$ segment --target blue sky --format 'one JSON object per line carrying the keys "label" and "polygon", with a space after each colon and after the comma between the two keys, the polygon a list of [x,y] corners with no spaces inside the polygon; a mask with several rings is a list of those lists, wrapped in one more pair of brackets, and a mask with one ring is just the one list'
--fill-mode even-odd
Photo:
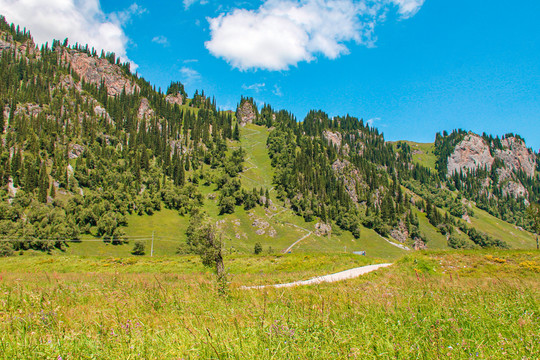
{"label": "blue sky", "polygon": [[[254,97],[259,104],[270,103],[274,108],[290,110],[301,120],[310,109],[322,109],[332,116],[350,114],[371,121],[390,140],[404,139],[425,142],[433,141],[435,132],[460,128],[500,135],[509,132],[521,134],[536,151],[540,148],[540,25],[536,18],[540,12],[540,1],[524,0],[518,2],[467,0],[442,1],[438,0],[318,0],[216,1],[212,0],[166,1],[49,0],[38,6],[31,0],[20,0],[17,6],[9,0],[0,0],[0,9],[10,21],[17,21],[30,28],[38,41],[66,33],[72,41],[88,42],[114,51],[136,64],[138,73],[164,90],[172,79],[184,82],[190,96],[197,89],[204,89],[207,94],[214,95],[222,108],[234,109],[241,95]],[[81,17],[78,23],[67,19]]]}

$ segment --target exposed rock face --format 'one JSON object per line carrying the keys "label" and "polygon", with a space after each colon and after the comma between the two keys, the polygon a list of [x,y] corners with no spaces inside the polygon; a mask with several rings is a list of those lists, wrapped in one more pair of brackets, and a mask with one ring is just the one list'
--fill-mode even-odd
{"label": "exposed rock face", "polygon": [[414,250],[426,250],[427,248],[426,244],[420,239],[415,237],[413,246]]}
{"label": "exposed rock face", "polygon": [[334,132],[336,133],[326,130],[323,133],[324,138],[330,143],[334,146],[335,146],[339,149],[341,146],[342,141],[342,137],[341,133],[337,132]]}
{"label": "exposed rock face", "polygon": [[60,83],[60,87],[67,89],[74,88],[78,90],[79,92],[82,91],[82,87],[80,83],[76,83],[71,75],[62,75],[61,78]]}
{"label": "exposed rock face", "polygon": [[536,163],[536,157],[525,145],[523,141],[514,137],[510,137],[500,141],[505,149],[501,150],[497,149],[495,152],[495,157],[501,159],[504,163],[506,167],[513,171],[522,170],[530,177],[534,176],[534,174]]}
{"label": "exposed rock face", "polygon": [[409,233],[404,223],[400,221],[400,224],[395,228],[391,230],[390,235],[391,237],[401,243],[405,243],[409,235]]}
{"label": "exposed rock face", "polygon": [[141,101],[138,112],[138,118],[141,119],[145,118],[148,119],[152,117],[154,117],[155,113],[153,109],[150,106],[149,102],[147,98],[142,98]]}
{"label": "exposed rock face", "polygon": [[332,229],[331,225],[330,224],[322,223],[317,223],[315,226],[315,234],[319,236],[325,236],[331,233]]}
{"label": "exposed rock face", "polygon": [[452,174],[456,172],[481,168],[491,169],[493,162],[497,159],[501,160],[509,171],[516,171],[521,170],[530,177],[534,176],[536,164],[536,158],[534,153],[527,148],[522,140],[515,137],[511,137],[501,140],[503,149],[495,149],[492,154],[489,146],[483,138],[475,134],[468,134],[455,148],[454,152],[448,159],[448,174]]}
{"label": "exposed rock face", "polygon": [[349,161],[345,160],[342,161],[338,159],[332,164],[332,168],[337,175],[343,180],[346,190],[351,199],[357,204],[358,200],[357,185],[362,187],[366,187],[366,184],[362,180],[358,170],[354,167],[353,167]]}
{"label": "exposed rock face", "polygon": [[513,181],[507,181],[502,187],[502,192],[504,196],[508,196],[509,195],[515,198],[521,197],[528,198],[529,194],[525,187],[520,183]]}
{"label": "exposed rock face", "polygon": [[448,174],[452,175],[456,172],[463,172],[466,170],[473,170],[479,168],[486,168],[491,169],[494,159],[491,154],[489,145],[485,142],[483,138],[474,134],[468,134],[455,148],[454,152],[452,154],[448,159]]}
{"label": "exposed rock face", "polygon": [[166,96],[166,101],[173,105],[176,104],[180,106],[183,105],[183,98],[181,93],[177,93],[176,95],[171,94]]}
{"label": "exposed rock face", "polygon": [[85,148],[84,146],[77,144],[73,144],[70,146],[70,150],[68,154],[68,155],[70,159],[75,159],[77,158],[84,152]]}
{"label": "exposed rock face", "polygon": [[41,106],[37,104],[28,103],[26,104],[18,105],[15,111],[15,115],[21,115],[26,116],[37,117],[42,111],[42,110]]}
{"label": "exposed rock face", "polygon": [[497,175],[498,179],[496,184],[489,178],[483,179],[481,191],[489,197],[494,196],[489,190],[491,186],[497,186],[501,189],[504,196],[511,196],[515,198],[522,197],[526,198],[530,195],[521,182],[516,178],[516,171],[523,171],[528,177],[533,177],[535,173],[536,163],[536,155],[526,147],[524,141],[519,138],[513,137],[509,137],[501,140],[502,149],[490,149],[489,144],[481,137],[473,133],[469,134],[456,146],[454,151],[448,159],[448,174],[450,175],[456,172],[484,168],[490,170],[493,166],[495,160],[500,160],[505,166],[501,168],[497,168]]}
{"label": "exposed rock face", "polygon": [[140,89],[138,85],[133,83],[129,80],[118,66],[112,64],[107,60],[88,56],[86,53],[82,53],[74,50],[66,50],[64,53],[64,59],[70,63],[73,70],[76,71],[79,76],[87,82],[99,86],[103,80],[104,81],[109,96],[113,96],[121,94],[125,87],[126,94],[132,94]]}
{"label": "exposed rock face", "polygon": [[256,110],[254,106],[251,102],[247,101],[244,101],[239,107],[237,111],[237,114],[238,120],[241,126],[244,126],[249,123],[250,125],[256,118]]}
{"label": "exposed rock face", "polygon": [[94,109],[95,116],[96,115],[100,117],[104,117],[108,123],[112,122],[112,119],[108,112],[100,105],[97,104],[97,100]]}
{"label": "exposed rock face", "polygon": [[22,56],[31,55],[40,55],[40,52],[36,49],[35,45],[31,40],[27,40],[27,41],[23,43],[19,43],[15,42],[12,35],[4,32],[0,32],[0,54],[6,50],[16,49],[17,53]]}

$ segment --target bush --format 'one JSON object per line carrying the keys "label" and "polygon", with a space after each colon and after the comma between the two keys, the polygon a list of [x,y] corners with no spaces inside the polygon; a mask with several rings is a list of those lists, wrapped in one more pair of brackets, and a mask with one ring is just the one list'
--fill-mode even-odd
{"label": "bush", "polygon": [[134,247],[131,254],[140,256],[141,255],[145,255],[145,243],[142,241],[137,241],[136,243],[135,241]]}
{"label": "bush", "polygon": [[263,250],[263,248],[260,242],[257,242],[254,246],[254,254],[256,255],[260,254]]}

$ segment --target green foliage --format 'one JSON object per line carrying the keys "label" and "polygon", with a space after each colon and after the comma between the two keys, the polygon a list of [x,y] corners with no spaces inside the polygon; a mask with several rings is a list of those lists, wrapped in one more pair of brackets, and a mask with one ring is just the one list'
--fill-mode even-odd
{"label": "green foliage", "polygon": [[134,244],[134,246],[132,252],[133,255],[142,256],[140,255],[145,255],[145,243],[142,241],[136,241]]}
{"label": "green foliage", "polygon": [[259,255],[263,250],[262,246],[260,242],[256,242],[258,243],[255,243],[254,248],[254,253],[255,255]]}

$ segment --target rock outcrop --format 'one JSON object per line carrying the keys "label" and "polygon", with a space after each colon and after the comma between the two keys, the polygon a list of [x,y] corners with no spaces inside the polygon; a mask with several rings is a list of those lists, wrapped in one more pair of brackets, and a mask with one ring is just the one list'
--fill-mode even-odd
{"label": "rock outcrop", "polygon": [[456,172],[464,172],[467,170],[474,170],[480,168],[484,168],[491,169],[494,159],[491,154],[489,146],[482,137],[474,134],[468,134],[455,148],[454,152],[452,154],[448,159],[448,174],[452,175]]}
{"label": "rock outcrop", "polygon": [[332,233],[332,228],[330,224],[324,223],[317,223],[315,226],[315,234],[319,236],[326,236]]}
{"label": "rock outcrop", "polygon": [[515,137],[509,137],[501,140],[503,149],[496,149],[492,150],[489,145],[483,138],[478,135],[470,133],[455,147],[454,151],[448,159],[448,174],[451,175],[456,172],[470,170],[474,170],[480,168],[486,168],[490,170],[495,160],[498,159],[502,161],[507,169],[511,171],[522,171],[529,177],[533,177],[536,165],[536,159],[535,154],[526,147],[524,141]]}
{"label": "rock outcrop", "polygon": [[257,116],[257,110],[252,102],[248,101],[243,101],[240,105],[237,110],[237,118],[241,126],[246,126],[244,125],[249,124],[253,123]]}
{"label": "rock outcrop", "polygon": [[153,109],[150,106],[150,104],[147,98],[141,98],[141,103],[138,110],[138,118],[141,119],[145,118],[148,119],[154,117],[155,113]]}
{"label": "rock outcrop", "polygon": [[357,168],[356,168],[347,160],[342,161],[338,159],[332,165],[332,170],[336,173],[338,177],[342,179],[346,190],[350,198],[356,203],[358,202],[358,196],[357,189],[358,187],[363,188],[367,186],[364,181],[363,181]]}
{"label": "rock outcrop", "polygon": [[[468,170],[473,170],[481,168],[485,168],[491,170],[493,166],[497,167],[497,178],[496,182],[492,181],[489,177],[483,179],[481,192],[491,198],[490,187],[497,186],[502,192],[503,196],[511,196],[515,198],[521,197],[528,198],[529,192],[517,178],[516,173],[520,170],[529,177],[533,177],[535,173],[536,163],[536,155],[530,150],[526,146],[523,140],[518,137],[513,136],[505,138],[500,141],[500,145],[495,148],[491,147],[485,139],[475,134],[469,133],[455,148],[453,153],[448,157],[448,166],[447,170],[449,175],[459,172],[465,173]],[[494,165],[497,160],[499,165]]]}
{"label": "rock outcrop", "polygon": [[132,94],[136,91],[140,90],[139,86],[128,79],[121,69],[117,66],[112,64],[106,59],[92,57],[85,53],[74,50],[65,50],[63,56],[65,61],[70,63],[72,69],[83,79],[87,82],[99,86],[103,81],[107,89],[108,95],[113,96],[121,94],[125,90],[127,94]]}
{"label": "rock outcrop", "polygon": [[495,157],[503,161],[503,162],[507,168],[513,171],[521,170],[528,176],[533,177],[536,165],[536,156],[527,148],[522,140],[515,137],[510,137],[502,140],[501,142],[504,148],[503,151],[499,149],[495,150]]}
{"label": "rock outcrop", "polygon": [[181,93],[177,93],[176,95],[171,94],[166,96],[166,101],[173,105],[176,104],[179,106],[183,105],[183,98]]}
{"label": "rock outcrop", "polygon": [[341,133],[337,132],[332,132],[326,129],[323,133],[323,137],[331,144],[339,149],[341,147],[342,141],[342,137]]}

